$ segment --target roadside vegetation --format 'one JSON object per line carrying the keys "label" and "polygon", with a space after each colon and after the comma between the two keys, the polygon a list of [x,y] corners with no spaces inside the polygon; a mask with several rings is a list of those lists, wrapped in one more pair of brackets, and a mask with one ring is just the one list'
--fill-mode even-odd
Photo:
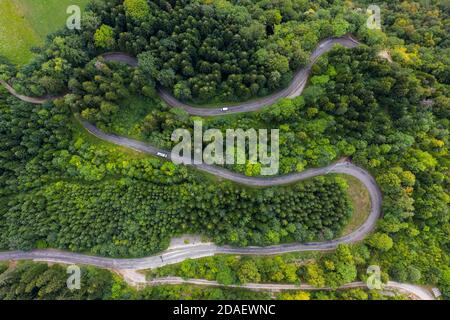
{"label": "roadside vegetation", "polygon": [[[365,246],[350,247],[346,245],[339,245],[335,253],[314,253],[304,254],[299,257],[294,254],[271,256],[236,256],[222,255],[192,260],[186,260],[179,264],[171,265],[148,271],[147,275],[149,279],[156,277],[177,276],[188,279],[204,279],[216,281],[224,285],[252,283],[280,283],[295,284],[306,283],[318,288],[325,287],[337,288],[345,284],[355,281],[364,281],[367,277],[365,266],[370,258],[369,248]],[[387,282],[388,276],[384,273],[382,281]]]}
{"label": "roadside vegetation", "polygon": [[[446,297],[450,297],[449,220],[449,155],[448,150],[450,63],[448,41],[449,11],[442,1],[391,1],[382,3],[383,30],[375,31],[365,29],[367,1],[290,1],[256,2],[219,1],[209,4],[197,1],[183,10],[180,2],[127,0],[92,1],[85,15],[85,26],[81,32],[61,31],[49,39],[45,48],[37,51],[37,60],[21,70],[8,63],[0,64],[0,77],[11,82],[18,91],[32,96],[69,91],[73,93],[53,102],[38,107],[19,102],[0,90],[0,247],[6,250],[53,247],[113,256],[141,256],[165,248],[171,236],[189,231],[205,233],[218,242],[245,246],[251,244],[274,244],[292,240],[327,239],[339,234],[348,218],[350,204],[341,183],[334,177],[324,177],[287,187],[251,191],[225,182],[212,183],[191,170],[149,157],[134,157],[90,138],[84,139],[73,124],[72,113],[77,113],[107,131],[124,130],[156,145],[171,148],[170,136],[174,128],[191,126],[193,118],[179,110],[168,109],[157,97],[155,89],[161,84],[185,100],[210,100],[213,96],[225,100],[239,100],[263,95],[276,89],[272,83],[282,86],[305,60],[294,58],[293,53],[303,57],[321,38],[352,32],[364,45],[351,50],[337,48],[319,60],[301,98],[282,100],[260,112],[208,119],[207,126],[214,128],[278,128],[281,133],[281,174],[301,171],[308,167],[323,166],[345,156],[375,175],[383,194],[383,215],[376,232],[361,244],[361,251],[368,250],[367,265],[378,265],[392,279],[402,282],[437,285]],[[136,69],[96,59],[99,53],[120,49],[138,56],[141,64]],[[145,96],[152,103],[130,111],[120,124],[121,106],[139,96]],[[230,168],[251,175],[259,175],[257,168],[244,166]],[[243,34],[228,38],[242,19]],[[354,270],[344,268],[339,277],[354,275]],[[391,55],[391,61],[379,56],[385,50]],[[332,276],[334,271],[324,263],[321,267]],[[223,46],[224,41],[230,42],[233,53]],[[229,87],[231,79],[238,87]]]}
{"label": "roadside vegetation", "polygon": [[283,300],[323,300],[328,299],[359,300],[406,299],[401,295],[385,296],[376,291],[368,291],[360,289],[351,289],[334,292],[320,291],[309,292],[295,291],[289,291],[278,293],[221,287],[210,287],[187,285],[171,285],[151,286],[138,290],[128,285],[118,276],[109,271],[90,267],[81,267],[80,290],[69,290],[66,285],[67,275],[65,267],[57,264],[49,265],[43,263],[21,262],[10,266],[7,270],[0,269],[0,300],[163,300],[167,299],[174,300],[193,300],[197,299],[216,300],[251,300],[255,299],[264,300],[278,299]]}

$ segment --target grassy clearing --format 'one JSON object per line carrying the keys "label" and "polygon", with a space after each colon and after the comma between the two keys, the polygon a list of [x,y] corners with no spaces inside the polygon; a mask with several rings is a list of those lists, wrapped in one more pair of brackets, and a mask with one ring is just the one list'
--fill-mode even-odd
{"label": "grassy clearing", "polygon": [[348,194],[353,206],[353,214],[349,222],[346,226],[342,232],[343,236],[348,234],[354,231],[363,224],[370,214],[371,204],[369,193],[366,187],[359,180],[354,177],[346,175],[341,175],[347,182],[349,186],[348,190]]}
{"label": "grassy clearing", "polygon": [[30,23],[20,11],[18,6],[16,4],[17,1],[7,0],[0,0],[0,54],[6,57],[12,62],[16,64],[24,64],[32,58],[32,53],[28,50],[34,45],[39,44],[41,40],[36,32],[32,27]]}
{"label": "grassy clearing", "polygon": [[69,15],[66,12],[69,5],[78,5],[82,10],[90,0],[38,0],[40,1],[32,0],[8,0],[15,3],[16,5],[24,15],[26,19],[31,25],[41,39],[45,39],[48,34],[54,32],[65,25],[65,23]]}
{"label": "grassy clearing", "polygon": [[34,55],[30,51],[30,47],[43,45],[46,37],[50,33],[54,32],[63,27],[69,15],[66,12],[68,5],[78,5],[83,9],[90,0],[0,0],[0,55],[4,56],[13,63],[19,65],[27,64]]}
{"label": "grassy clearing", "polygon": [[155,103],[152,99],[148,98],[140,97],[131,97],[120,103],[120,111],[114,115],[110,125],[113,131],[118,134],[127,136],[132,137],[138,139],[142,139],[139,128],[143,121],[146,116],[150,113],[153,108]]}

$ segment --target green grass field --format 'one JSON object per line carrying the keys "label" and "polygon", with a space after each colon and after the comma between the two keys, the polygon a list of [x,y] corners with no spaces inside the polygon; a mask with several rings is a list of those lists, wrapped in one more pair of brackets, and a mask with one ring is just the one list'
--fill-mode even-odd
{"label": "green grass field", "polygon": [[366,187],[359,180],[354,177],[346,175],[339,175],[345,178],[349,186],[348,193],[353,205],[353,214],[350,220],[342,232],[342,236],[347,235],[359,228],[367,219],[370,213],[371,207],[371,202],[369,193]]}
{"label": "green grass field", "polygon": [[69,15],[66,12],[68,5],[78,5],[83,9],[90,0],[0,0],[0,54],[10,60],[12,63],[20,65],[27,63],[34,55],[30,52],[30,47],[43,45],[45,40],[46,35],[56,31],[64,26]]}

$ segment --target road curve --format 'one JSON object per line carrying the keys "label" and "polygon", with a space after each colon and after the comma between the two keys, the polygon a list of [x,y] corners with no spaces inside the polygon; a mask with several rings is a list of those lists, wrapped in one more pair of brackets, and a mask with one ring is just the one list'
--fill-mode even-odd
{"label": "road curve", "polygon": [[[204,116],[214,116],[247,112],[256,111],[273,104],[283,98],[294,98],[301,95],[306,85],[308,79],[311,72],[311,68],[322,55],[330,51],[335,45],[339,44],[347,48],[353,48],[361,44],[351,36],[347,35],[339,38],[329,38],[320,42],[310,56],[308,65],[300,70],[294,75],[293,79],[288,87],[271,95],[247,102],[230,105],[224,105],[219,108],[198,107],[194,107],[178,100],[167,91],[163,89],[158,89],[159,96],[170,106],[183,109],[191,115]],[[227,111],[221,110],[226,107]]]}
{"label": "road curve", "polygon": [[[76,253],[57,250],[35,250],[27,252],[16,251],[4,252],[0,252],[0,261],[15,260],[34,260],[74,264],[91,265],[104,268],[115,269],[128,269],[137,270],[157,268],[167,265],[181,262],[187,259],[194,259],[221,254],[260,255],[272,255],[292,252],[309,251],[326,251],[335,249],[338,244],[356,242],[361,240],[374,228],[381,213],[380,207],[381,201],[381,194],[372,177],[363,170],[355,166],[348,163],[343,163],[320,169],[313,169],[305,172],[304,179],[321,174],[322,170],[329,170],[329,173],[342,173],[349,174],[356,177],[362,181],[368,188],[371,197],[372,205],[371,211],[368,218],[357,230],[346,236],[334,240],[322,242],[315,242],[302,244],[296,243],[279,245],[264,247],[251,247],[240,248],[225,246],[218,246],[212,243],[200,244],[193,246],[180,247],[175,249],[166,250],[160,254],[143,258],[129,259],[119,259],[85,255]],[[296,176],[301,177],[301,173]]]}
{"label": "road curve", "polygon": [[[342,37],[326,39],[320,42],[310,56],[308,65],[296,73],[288,87],[271,95],[254,100],[233,105],[225,105],[218,108],[198,107],[194,107],[178,100],[174,97],[165,89],[159,88],[158,93],[161,99],[166,102],[169,106],[183,109],[191,115],[204,116],[214,116],[255,111],[271,105],[280,99],[285,98],[293,98],[301,95],[305,87],[313,65],[322,55],[330,51],[335,45],[339,44],[347,48],[353,48],[361,44],[349,34]],[[54,99],[63,97],[64,94],[52,96],[34,97],[25,96],[18,93],[5,81],[0,80],[0,83],[14,96],[23,101],[34,104],[41,104]],[[113,61],[123,63],[136,68],[138,64],[137,58],[125,53],[116,52],[102,54],[101,57],[107,61]],[[228,108],[228,111],[223,111],[224,106]]]}

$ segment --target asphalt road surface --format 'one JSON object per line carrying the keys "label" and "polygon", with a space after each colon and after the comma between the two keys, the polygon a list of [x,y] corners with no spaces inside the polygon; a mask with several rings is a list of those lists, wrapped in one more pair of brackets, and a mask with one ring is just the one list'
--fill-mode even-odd
{"label": "asphalt road surface", "polygon": [[[325,291],[336,290],[328,287],[320,288],[305,284],[298,285],[290,284],[275,284],[253,283],[249,283],[241,285],[223,285],[216,282],[202,279],[185,279],[177,277],[168,277],[166,278],[157,278],[152,280],[144,281],[137,279],[133,279],[138,281],[133,282],[133,280],[128,277],[127,281],[136,285],[147,285],[151,286],[158,285],[166,285],[187,284],[203,286],[225,287],[246,289],[258,291],[274,291],[276,292],[286,290],[317,291],[321,290]],[[383,285],[382,292],[390,291],[394,290],[412,297],[413,298],[419,300],[434,300],[434,295],[426,289],[420,286],[389,281],[388,283]],[[352,282],[337,288],[340,290],[358,288],[367,288],[367,284],[363,282]]]}

